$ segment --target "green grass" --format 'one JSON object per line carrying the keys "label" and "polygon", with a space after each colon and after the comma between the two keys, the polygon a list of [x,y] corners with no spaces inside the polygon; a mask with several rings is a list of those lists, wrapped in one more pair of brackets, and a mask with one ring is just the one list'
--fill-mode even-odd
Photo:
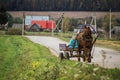
{"label": "green grass", "polygon": [[0,80],[118,80],[120,79],[119,75],[120,73],[120,69],[105,69],[94,65],[82,63],[76,61],[64,60],[60,62],[60,60],[56,57],[52,55],[51,54],[49,50],[43,46],[33,43],[26,38],[25,37],[17,36],[0,36]]}
{"label": "green grass", "polygon": [[120,41],[118,41],[112,40],[114,41],[108,40],[97,40],[96,43],[97,46],[108,48],[116,50],[120,52]]}
{"label": "green grass", "polygon": [[5,31],[1,31],[0,29],[0,35],[5,35]]}
{"label": "green grass", "polygon": [[51,32],[27,32],[26,30],[25,35],[38,35],[47,36],[51,36]]}
{"label": "green grass", "polygon": [[[26,30],[25,35],[33,35],[46,36],[52,36],[52,32],[27,32]],[[67,37],[71,37],[74,33],[73,32],[65,33],[55,32],[53,33],[55,37],[56,36],[61,37],[62,36]]]}

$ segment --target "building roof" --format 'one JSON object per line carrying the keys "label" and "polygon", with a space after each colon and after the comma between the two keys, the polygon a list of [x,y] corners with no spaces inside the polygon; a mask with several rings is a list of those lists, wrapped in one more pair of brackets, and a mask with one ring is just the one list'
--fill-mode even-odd
{"label": "building roof", "polygon": [[42,28],[42,26],[35,23],[33,25],[32,24],[30,28],[36,26],[39,28]]}
{"label": "building roof", "polygon": [[29,28],[29,31],[41,31],[42,29],[43,28],[35,23]]}
{"label": "building roof", "polygon": [[34,25],[32,24],[37,24],[38,25],[43,27],[41,28],[46,28],[47,24],[46,26],[46,21],[33,20],[32,20],[31,24]]}

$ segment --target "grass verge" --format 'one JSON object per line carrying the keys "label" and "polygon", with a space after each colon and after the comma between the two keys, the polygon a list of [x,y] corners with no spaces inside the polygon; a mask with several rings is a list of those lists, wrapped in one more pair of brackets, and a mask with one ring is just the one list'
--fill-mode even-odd
{"label": "grass verge", "polygon": [[77,62],[74,61],[64,60],[60,62],[59,59],[53,56],[48,49],[43,46],[33,43],[26,38],[19,36],[0,36],[0,80],[119,80],[120,78],[119,73],[120,75],[120,69],[105,69],[94,65]]}
{"label": "grass verge", "polygon": [[97,40],[96,43],[97,46],[102,47],[108,48],[116,50],[120,52],[120,41],[116,41],[106,40]]}

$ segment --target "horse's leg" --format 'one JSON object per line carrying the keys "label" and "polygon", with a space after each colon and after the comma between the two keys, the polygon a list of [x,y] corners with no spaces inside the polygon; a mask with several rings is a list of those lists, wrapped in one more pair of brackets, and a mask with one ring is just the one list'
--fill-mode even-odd
{"label": "horse's leg", "polygon": [[83,47],[83,59],[84,63],[86,60],[86,49],[87,48]]}
{"label": "horse's leg", "polygon": [[92,57],[91,54],[92,48],[90,48],[89,53],[89,57],[91,58]]}
{"label": "horse's leg", "polygon": [[86,47],[85,52],[85,61],[87,61],[88,57],[88,49]]}
{"label": "horse's leg", "polygon": [[77,52],[78,56],[78,61],[80,61],[81,51],[81,50]]}
{"label": "horse's leg", "polygon": [[81,55],[80,45],[78,45],[78,49],[77,53],[78,61],[80,61],[80,53]]}
{"label": "horse's leg", "polygon": [[87,48],[86,47],[84,52],[85,60],[87,63],[89,59],[89,51],[91,51]]}
{"label": "horse's leg", "polygon": [[83,61],[85,62],[86,61],[86,57],[85,54],[86,54],[84,49],[83,52]]}
{"label": "horse's leg", "polygon": [[87,61],[90,62],[91,62],[91,49],[88,49],[87,54]]}
{"label": "horse's leg", "polygon": [[88,54],[89,52],[88,57],[88,62],[91,62],[91,58],[92,58],[91,54],[92,48],[90,48]]}

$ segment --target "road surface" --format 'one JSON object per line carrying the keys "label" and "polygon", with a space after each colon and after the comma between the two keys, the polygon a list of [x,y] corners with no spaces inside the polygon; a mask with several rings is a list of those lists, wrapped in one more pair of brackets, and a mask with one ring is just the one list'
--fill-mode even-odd
{"label": "road surface", "polygon": [[[91,53],[93,54],[93,56],[92,63],[93,63],[106,68],[120,68],[120,53],[117,51],[110,49],[97,47],[93,47],[93,49]],[[55,55],[59,55],[60,51],[59,50],[59,44],[62,43],[68,44],[68,43],[59,39],[54,37],[42,36],[24,36],[28,38],[35,43],[37,43],[47,47],[53,50]]]}

